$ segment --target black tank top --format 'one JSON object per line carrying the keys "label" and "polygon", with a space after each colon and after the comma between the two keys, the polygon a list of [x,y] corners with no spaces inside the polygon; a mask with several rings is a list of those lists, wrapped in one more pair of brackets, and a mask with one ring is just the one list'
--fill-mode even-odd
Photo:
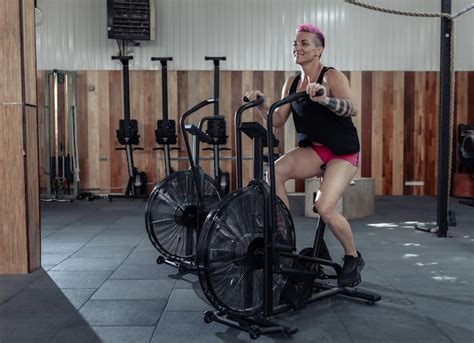
{"label": "black tank top", "polygon": [[[297,141],[299,146],[308,146],[312,142],[316,142],[326,146],[336,155],[352,154],[360,151],[360,145],[356,129],[350,117],[341,117],[326,107],[305,97],[299,101],[295,101],[291,103],[293,118],[297,134]],[[301,74],[295,77],[290,88],[289,94],[295,94]],[[317,82],[321,84],[325,73],[333,67],[323,67]]]}

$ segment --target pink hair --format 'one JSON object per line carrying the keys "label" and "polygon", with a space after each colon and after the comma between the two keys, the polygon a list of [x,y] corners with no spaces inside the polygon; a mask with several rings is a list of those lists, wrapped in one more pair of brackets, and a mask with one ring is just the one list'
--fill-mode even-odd
{"label": "pink hair", "polygon": [[315,26],[311,24],[301,24],[297,26],[296,32],[310,32],[315,34],[321,45],[323,48],[325,45],[325,38],[323,33]]}

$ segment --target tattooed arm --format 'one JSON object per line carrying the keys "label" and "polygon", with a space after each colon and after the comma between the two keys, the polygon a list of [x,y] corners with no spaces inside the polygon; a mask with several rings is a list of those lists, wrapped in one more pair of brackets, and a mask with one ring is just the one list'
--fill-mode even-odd
{"label": "tattooed arm", "polygon": [[330,109],[338,115],[343,117],[348,116],[352,116],[356,114],[356,110],[353,107],[352,101],[348,99],[339,99],[332,97],[328,97],[327,99],[327,103],[323,104]]}
{"label": "tattooed arm", "polygon": [[[336,114],[343,117],[350,116],[354,116],[358,113],[352,99],[352,94],[347,77],[340,71],[333,69],[327,72],[325,76],[325,83],[323,80],[323,85],[315,83],[308,84],[307,91],[312,101],[318,102],[330,109]],[[319,96],[315,96],[319,89],[323,89],[323,94]]]}

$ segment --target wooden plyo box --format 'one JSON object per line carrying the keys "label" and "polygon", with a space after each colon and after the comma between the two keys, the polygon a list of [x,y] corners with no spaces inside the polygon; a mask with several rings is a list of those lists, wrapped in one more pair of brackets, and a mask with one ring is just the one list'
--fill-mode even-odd
{"label": "wooden plyo box", "polygon": [[[372,178],[355,178],[354,183],[347,187],[341,198],[336,205],[337,210],[347,219],[355,219],[370,216],[375,214],[375,180]],[[318,217],[318,214],[314,213],[313,210],[314,200],[320,185],[320,178],[310,178],[305,180],[305,216],[310,217]]]}
{"label": "wooden plyo box", "polygon": [[454,173],[453,178],[453,196],[457,197],[474,198],[474,175],[466,173]]}

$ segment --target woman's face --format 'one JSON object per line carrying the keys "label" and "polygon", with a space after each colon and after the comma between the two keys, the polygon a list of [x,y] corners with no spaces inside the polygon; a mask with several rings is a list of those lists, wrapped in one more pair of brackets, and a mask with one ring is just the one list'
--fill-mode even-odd
{"label": "woman's face", "polygon": [[310,32],[298,32],[295,37],[293,44],[293,55],[295,63],[300,65],[306,62],[311,62],[316,58],[320,57],[323,50],[323,47],[316,46],[315,41],[315,35]]}

